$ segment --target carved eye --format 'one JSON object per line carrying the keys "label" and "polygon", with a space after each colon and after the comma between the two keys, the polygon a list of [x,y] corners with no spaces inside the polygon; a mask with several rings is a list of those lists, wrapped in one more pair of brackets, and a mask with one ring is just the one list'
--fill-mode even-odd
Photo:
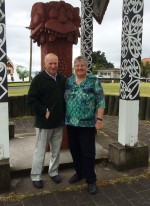
{"label": "carved eye", "polygon": [[50,18],[54,18],[58,17],[58,10],[56,9],[51,9],[49,13]]}
{"label": "carved eye", "polygon": [[70,20],[72,21],[73,17],[73,14],[71,10],[67,10],[66,13],[66,17]]}
{"label": "carved eye", "polygon": [[32,24],[36,25],[41,22],[41,18],[42,20],[41,15],[37,14],[35,15],[34,16],[32,20]]}

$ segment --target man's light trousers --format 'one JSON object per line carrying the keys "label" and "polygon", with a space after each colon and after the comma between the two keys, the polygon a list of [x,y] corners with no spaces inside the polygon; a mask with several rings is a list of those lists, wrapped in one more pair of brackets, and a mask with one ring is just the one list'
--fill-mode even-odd
{"label": "man's light trousers", "polygon": [[33,161],[32,165],[31,176],[32,181],[38,181],[42,179],[41,174],[42,176],[43,166],[44,166],[45,154],[49,144],[50,148],[50,157],[49,168],[48,172],[49,176],[54,176],[58,174],[59,160],[60,152],[60,148],[62,140],[63,131],[63,127],[57,127],[59,128],[49,129],[42,129],[36,128],[36,142],[35,149],[33,157]]}

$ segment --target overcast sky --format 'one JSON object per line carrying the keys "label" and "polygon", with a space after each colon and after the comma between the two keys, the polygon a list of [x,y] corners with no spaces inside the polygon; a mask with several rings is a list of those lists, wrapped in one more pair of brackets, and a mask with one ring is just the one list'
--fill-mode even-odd
{"label": "overcast sky", "polygon": [[[22,65],[29,68],[30,50],[30,31],[24,27],[29,26],[30,22],[30,17],[32,5],[37,2],[43,2],[45,3],[49,1],[39,0],[5,0],[6,22],[7,51],[7,54],[14,64]],[[93,24],[93,51],[97,51],[99,50],[105,53],[106,57],[109,62],[113,63],[116,68],[120,67],[121,44],[122,22],[122,10],[123,0],[110,0],[108,7],[105,14],[101,26],[93,19],[94,26]],[[143,28],[143,39],[142,54],[142,58],[150,57],[150,28],[149,24],[150,14],[150,0],[144,0],[144,5]],[[40,70],[40,48],[34,43],[33,50],[33,70],[35,71]],[[73,46],[73,59],[80,54],[80,38],[78,44]],[[72,6],[80,8],[81,4],[80,0],[67,0],[64,2],[70,3]]]}

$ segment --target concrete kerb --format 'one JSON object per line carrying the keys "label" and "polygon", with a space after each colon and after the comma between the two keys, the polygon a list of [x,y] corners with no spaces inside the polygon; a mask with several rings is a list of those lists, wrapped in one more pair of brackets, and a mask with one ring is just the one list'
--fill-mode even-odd
{"label": "concrete kerb", "polygon": [[37,134],[34,132],[32,133],[25,133],[15,134],[14,137],[17,138],[23,138],[27,136],[35,136]]}
{"label": "concrete kerb", "polygon": [[[34,150],[35,142],[35,135],[34,133],[30,133],[33,135],[29,135],[29,133],[24,133],[26,134],[20,133],[22,134],[16,134],[14,138],[10,140],[10,161],[11,175],[18,174],[29,174],[30,169],[31,170],[33,154]],[[60,169],[62,169],[69,168],[73,166],[71,155],[69,149],[65,149],[60,151]],[[96,158],[95,163],[99,163],[102,160],[106,159],[107,162],[109,158],[109,152],[100,145],[96,143]],[[47,151],[45,157],[44,170],[47,170],[49,163],[49,157],[50,153],[48,152]]]}

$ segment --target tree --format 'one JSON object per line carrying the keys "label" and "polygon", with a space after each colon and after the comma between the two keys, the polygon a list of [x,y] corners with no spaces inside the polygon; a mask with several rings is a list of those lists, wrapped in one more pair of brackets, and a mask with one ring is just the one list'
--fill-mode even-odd
{"label": "tree", "polygon": [[144,77],[148,77],[148,75],[150,72],[150,62],[141,62],[141,76]]}
{"label": "tree", "polygon": [[105,53],[100,51],[95,51],[93,52],[92,53],[92,70],[93,74],[96,74],[98,70],[106,68],[114,68],[114,67],[113,63],[107,61],[106,56],[105,58]]}
{"label": "tree", "polygon": [[29,77],[29,72],[25,67],[21,65],[17,65],[16,67],[16,71],[19,76],[19,80],[20,79],[24,81],[25,78]]}

